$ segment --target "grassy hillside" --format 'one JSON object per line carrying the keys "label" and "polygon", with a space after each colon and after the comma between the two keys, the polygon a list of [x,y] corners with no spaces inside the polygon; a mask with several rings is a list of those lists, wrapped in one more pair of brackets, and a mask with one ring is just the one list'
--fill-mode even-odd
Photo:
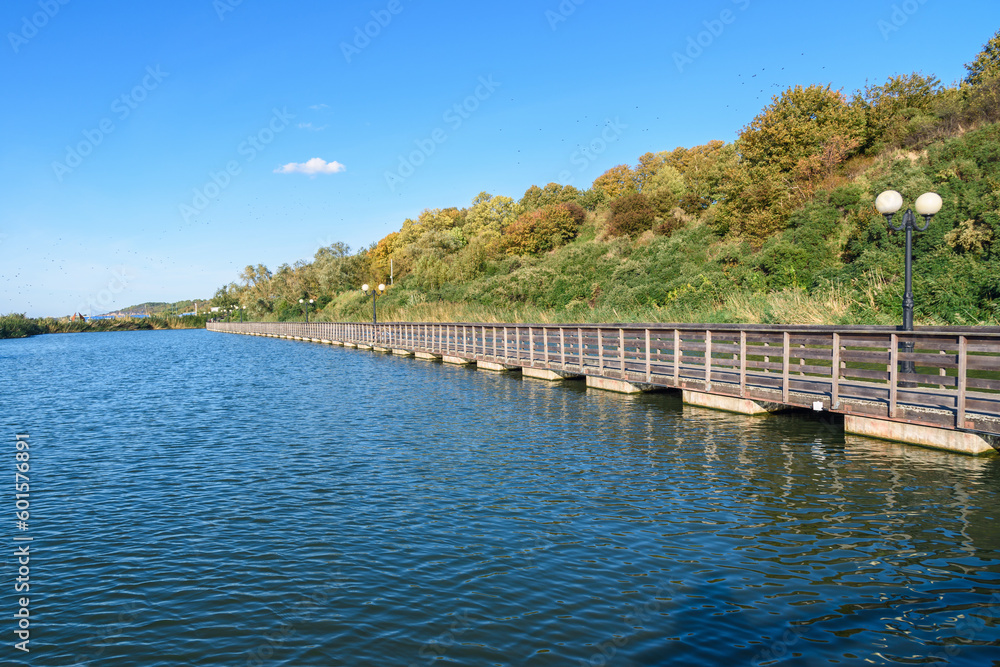
{"label": "grassy hillside", "polygon": [[669,321],[854,324],[899,324],[903,286],[903,233],[892,232],[873,206],[877,194],[888,189],[900,191],[909,206],[922,192],[937,191],[946,203],[927,231],[914,239],[914,286],[917,324],[996,324],[1000,318],[1000,54],[1000,32],[968,66],[968,79],[948,86],[920,73],[898,76],[848,96],[827,86],[796,86],[779,95],[744,128],[735,142],[646,153],[633,165],[615,165],[585,190],[557,184],[529,188],[520,199],[481,193],[465,208],[429,209],[368,248],[353,253],[341,243],[319,249],[312,261],[280,266],[274,273],[262,265],[247,266],[237,282],[218,289],[212,304],[226,308],[239,303],[253,319],[287,320],[303,318],[299,299],[316,300],[314,318],[322,320],[366,320],[371,318],[371,298],[359,294],[361,284],[389,283],[391,265],[394,283],[378,303],[382,320],[438,321]]}
{"label": "grassy hillside", "polygon": [[208,300],[202,299],[197,300],[184,300],[172,303],[166,302],[147,302],[140,304],[132,305],[125,308],[121,308],[120,312],[132,315],[141,315],[146,314],[165,317],[173,315],[179,315],[188,312],[194,312],[196,303],[198,304],[199,310],[199,315],[203,311],[208,309]]}

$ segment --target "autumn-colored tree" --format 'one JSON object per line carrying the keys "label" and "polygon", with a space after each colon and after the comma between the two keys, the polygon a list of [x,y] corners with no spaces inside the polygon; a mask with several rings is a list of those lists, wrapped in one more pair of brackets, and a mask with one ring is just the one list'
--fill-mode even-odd
{"label": "autumn-colored tree", "polygon": [[585,218],[585,211],[575,203],[549,204],[540,209],[522,214],[516,221],[505,228],[501,241],[501,248],[509,255],[536,254],[560,246],[577,236],[580,227]]}
{"label": "autumn-colored tree", "polygon": [[401,232],[392,232],[382,239],[368,253],[369,260],[373,273],[372,280],[376,280],[380,281],[387,280],[390,274],[390,260],[401,244],[402,236]]}
{"label": "autumn-colored tree", "polygon": [[592,188],[603,192],[607,200],[612,200],[630,193],[637,192],[638,188],[635,173],[628,165],[623,164],[610,168],[593,182]]}

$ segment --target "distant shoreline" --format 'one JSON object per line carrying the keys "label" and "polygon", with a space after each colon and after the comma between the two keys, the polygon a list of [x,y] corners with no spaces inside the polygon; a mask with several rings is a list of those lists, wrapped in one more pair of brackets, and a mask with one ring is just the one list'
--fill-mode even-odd
{"label": "distant shoreline", "polygon": [[75,333],[182,329],[204,329],[206,320],[206,316],[184,317],[151,317],[135,319],[74,320],[47,318],[29,318],[21,314],[0,315],[0,339],[23,338],[39,335],[57,333]]}

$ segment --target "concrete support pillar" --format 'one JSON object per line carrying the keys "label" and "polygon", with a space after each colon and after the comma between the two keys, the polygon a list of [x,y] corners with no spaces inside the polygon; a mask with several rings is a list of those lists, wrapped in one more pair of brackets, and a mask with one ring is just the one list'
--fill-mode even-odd
{"label": "concrete support pillar", "polygon": [[728,396],[683,390],[683,402],[691,405],[748,415],[761,415],[784,410],[789,408],[781,404],[762,402]]}
{"label": "concrete support pillar", "polygon": [[885,440],[901,442],[971,455],[995,454],[1000,448],[1000,438],[993,438],[977,434],[959,431],[853,415],[846,415],[844,423],[845,432]]}
{"label": "concrete support pillar", "polygon": [[521,374],[526,377],[554,382],[559,381],[569,380],[582,378],[583,376],[566,372],[524,367]]}
{"label": "concrete support pillar", "polygon": [[519,366],[496,363],[493,362],[477,361],[477,369],[486,371],[497,372],[516,372],[521,370]]}
{"label": "concrete support pillar", "polygon": [[630,394],[636,394],[654,390],[652,386],[607,378],[590,376],[586,376],[586,387],[619,393]]}
{"label": "concrete support pillar", "polygon": [[474,359],[466,359],[459,357],[444,355],[441,359],[446,363],[458,365],[469,365],[477,363]]}

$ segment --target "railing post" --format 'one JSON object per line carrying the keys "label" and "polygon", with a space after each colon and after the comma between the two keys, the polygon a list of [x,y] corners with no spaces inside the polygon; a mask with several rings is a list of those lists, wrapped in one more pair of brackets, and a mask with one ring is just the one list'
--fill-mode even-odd
{"label": "railing post", "polygon": [[582,327],[578,327],[577,330],[578,339],[578,343],[579,365],[582,373],[584,367],[584,343],[582,331]]}
{"label": "railing post", "polygon": [[599,362],[598,373],[603,376],[604,372],[604,347],[603,342],[602,329],[598,326],[597,333],[599,358]]}
{"label": "railing post", "polygon": [[832,382],[831,405],[832,410],[839,409],[840,399],[840,346],[840,334],[834,332],[833,337],[832,364],[831,381]]}
{"label": "railing post", "polygon": [[966,401],[968,360],[967,362],[968,341],[966,336],[959,336],[959,343],[958,368],[957,379],[958,389],[956,419],[956,428],[963,429],[967,427],[966,420]]}
{"label": "railing post", "polygon": [[566,363],[565,333],[563,327],[559,327],[560,342],[561,364],[564,370],[566,365]]}
{"label": "railing post", "polygon": [[507,360],[509,359],[508,333],[506,325],[503,327],[504,347],[504,359]]}
{"label": "railing post", "polygon": [[898,334],[894,333],[890,337],[891,343],[889,373],[889,418],[895,418],[897,410],[897,399],[898,377],[899,372],[898,363]]}
{"label": "railing post", "polygon": [[740,335],[740,397],[745,399],[746,393],[746,369],[747,365],[746,361],[747,351],[747,338],[745,330],[741,330]]}
{"label": "railing post", "polygon": [[706,391],[711,391],[711,372],[712,350],[712,333],[710,329],[706,329],[705,334],[705,387]]}
{"label": "railing post", "polygon": [[651,336],[648,326],[645,330],[645,355],[646,377],[647,383],[652,383],[651,362]]}
{"label": "railing post", "polygon": [[789,378],[790,341],[790,334],[786,330],[783,334],[783,352],[782,375],[782,399],[783,403],[787,404],[789,400],[790,387]]}
{"label": "railing post", "polygon": [[674,386],[676,387],[680,385],[680,370],[681,348],[680,333],[679,329],[674,329]]}
{"label": "railing post", "polygon": [[626,354],[624,336],[624,329],[619,328],[619,353],[621,368],[621,377],[623,380],[627,379],[626,372]]}
{"label": "railing post", "polygon": [[529,364],[530,366],[534,367],[534,346],[533,331],[533,327],[528,327]]}
{"label": "railing post", "polygon": [[547,369],[549,365],[548,332],[548,328],[544,326],[543,331],[543,342],[544,358],[544,362]]}

